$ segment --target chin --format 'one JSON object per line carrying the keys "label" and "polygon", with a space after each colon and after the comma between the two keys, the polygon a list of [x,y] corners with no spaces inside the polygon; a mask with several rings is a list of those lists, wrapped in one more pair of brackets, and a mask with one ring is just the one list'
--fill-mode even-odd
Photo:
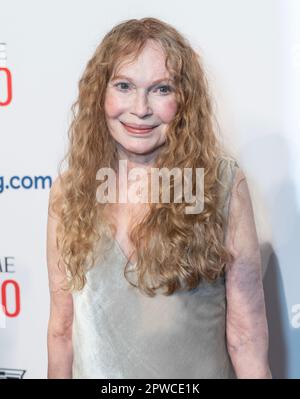
{"label": "chin", "polygon": [[129,152],[137,154],[145,154],[153,152],[155,149],[156,148],[150,147],[145,147],[131,146],[133,147],[124,146],[124,149]]}

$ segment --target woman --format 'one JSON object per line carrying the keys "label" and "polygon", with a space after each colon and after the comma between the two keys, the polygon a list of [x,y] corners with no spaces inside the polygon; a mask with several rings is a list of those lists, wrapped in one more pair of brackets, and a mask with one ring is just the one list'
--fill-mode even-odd
{"label": "woman", "polygon": [[[56,179],[50,191],[47,242],[47,258],[51,304],[48,332],[48,378],[271,378],[268,362],[268,335],[261,272],[261,260],[251,201],[245,176],[234,159],[227,156],[216,135],[207,83],[199,57],[179,32],[166,23],[154,18],[125,21],[114,27],[104,38],[89,61],[79,84],[79,99],[73,106],[74,118],[70,128],[70,147],[67,155],[68,169]],[[145,183],[153,168],[204,169],[203,211],[193,214],[186,213],[187,201],[151,202],[101,202],[97,194],[99,170],[109,168],[116,173],[118,199],[134,184],[121,178],[120,161],[126,162],[129,172],[138,167],[146,172],[139,180]],[[176,178],[170,180],[170,190],[174,195]]]}

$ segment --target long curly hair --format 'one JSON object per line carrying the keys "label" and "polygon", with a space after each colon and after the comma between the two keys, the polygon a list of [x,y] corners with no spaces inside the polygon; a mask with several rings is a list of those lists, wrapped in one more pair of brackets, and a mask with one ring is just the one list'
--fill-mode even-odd
{"label": "long curly hair", "polygon": [[[178,106],[176,115],[168,126],[165,143],[155,162],[155,167],[180,168],[204,168],[204,210],[198,214],[187,214],[185,210],[186,202],[150,203],[148,212],[142,220],[131,229],[130,238],[137,255],[136,272],[137,284],[128,279],[128,261],[124,269],[124,275],[128,282],[150,296],[155,296],[158,289],[163,289],[166,296],[178,290],[193,289],[203,280],[212,282],[223,275],[225,266],[233,258],[224,245],[225,221],[219,194],[223,184],[218,175],[220,159],[228,154],[220,137],[206,74],[201,57],[175,28],[156,18],[124,20],[107,33],[88,62],[79,83],[79,95],[71,108],[73,117],[68,131],[69,145],[67,153],[60,163],[58,170],[60,185],[60,194],[53,202],[52,206],[60,221],[57,228],[57,242],[68,278],[67,290],[81,290],[86,284],[86,272],[94,265],[99,242],[107,242],[104,238],[107,231],[104,214],[104,205],[96,200],[97,183],[96,174],[100,167],[116,168],[117,150],[105,120],[104,101],[107,84],[115,69],[125,60],[136,59],[149,39],[160,44],[165,54],[166,67],[174,79]],[[69,166],[62,174],[61,166],[65,160]],[[103,244],[100,251],[106,251]]]}

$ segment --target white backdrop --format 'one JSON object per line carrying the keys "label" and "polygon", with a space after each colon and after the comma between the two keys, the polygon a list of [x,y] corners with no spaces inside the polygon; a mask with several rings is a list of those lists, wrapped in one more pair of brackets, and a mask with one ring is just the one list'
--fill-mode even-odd
{"label": "white backdrop", "polygon": [[[37,0],[9,1],[0,1],[0,67],[7,67],[12,76],[12,99],[9,104],[0,106],[0,302],[5,308],[0,316],[0,377],[16,375],[22,378],[47,378],[47,354],[46,339],[49,305],[46,257],[46,225],[49,188],[57,172],[57,166],[66,149],[67,128],[70,121],[70,107],[77,95],[77,83],[88,60],[105,33],[121,20],[151,16],[161,18],[177,27],[203,55],[207,72],[215,97],[217,113],[225,139],[247,176],[252,197],[263,259],[265,292],[270,334],[270,362],[274,377],[300,378],[300,270],[299,266],[300,196],[300,28],[300,2],[296,0],[192,0],[184,2],[176,0],[143,2],[136,0],[119,1],[71,0],[42,2]],[[0,103],[7,99],[7,71],[0,70]]]}

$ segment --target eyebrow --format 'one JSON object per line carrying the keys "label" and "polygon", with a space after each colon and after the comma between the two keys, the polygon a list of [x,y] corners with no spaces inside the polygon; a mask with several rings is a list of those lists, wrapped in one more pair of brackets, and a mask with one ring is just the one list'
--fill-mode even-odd
{"label": "eyebrow", "polygon": [[[174,80],[170,78],[163,78],[153,81],[151,85],[150,84],[150,88],[154,86],[163,81],[174,82]],[[130,78],[124,75],[117,75],[112,78],[112,81],[119,79],[124,79],[128,80],[133,83],[133,80]]]}

